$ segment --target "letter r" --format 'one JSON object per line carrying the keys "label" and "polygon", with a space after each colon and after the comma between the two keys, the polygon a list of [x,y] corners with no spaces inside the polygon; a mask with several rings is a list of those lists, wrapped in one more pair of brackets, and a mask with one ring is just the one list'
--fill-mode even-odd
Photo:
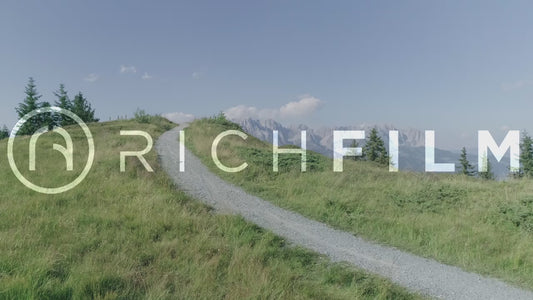
{"label": "letter r", "polygon": [[153,146],[153,141],[151,136],[147,133],[143,131],[138,131],[132,130],[134,131],[121,130],[120,133],[121,136],[140,136],[144,137],[147,141],[147,146],[144,150],[140,151],[120,151],[120,171],[125,173],[125,158],[129,156],[134,156],[138,158],[148,172],[154,172],[154,171],[143,156],[150,152]]}

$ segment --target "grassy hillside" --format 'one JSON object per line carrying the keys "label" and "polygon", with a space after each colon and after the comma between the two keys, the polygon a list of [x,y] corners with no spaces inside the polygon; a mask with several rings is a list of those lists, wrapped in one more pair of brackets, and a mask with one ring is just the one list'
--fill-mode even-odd
{"label": "grassy hillside", "polygon": [[[36,193],[26,188],[14,177],[4,156],[0,161],[0,271],[0,299],[170,299],[317,298],[351,299],[356,298],[401,299],[420,298],[410,294],[386,281],[338,264],[330,264],[324,259],[304,250],[286,246],[282,239],[251,224],[238,217],[213,214],[209,208],[176,191],[172,183],[159,168],[154,150],[146,157],[156,173],[147,173],[140,162],[134,158],[127,160],[127,173],[119,172],[119,151],[140,150],[146,146],[143,137],[120,137],[119,130],[145,130],[155,138],[174,125],[157,118],[155,124],[144,124],[128,121],[95,124],[90,127],[95,138],[96,156],[92,170],[86,180],[68,193],[50,196]],[[68,174],[65,170],[65,160],[59,152],[51,150],[53,142],[64,144],[56,134],[46,134],[38,142],[36,174],[26,171],[29,138],[17,138],[15,149],[16,161],[23,174],[40,184],[59,185],[66,183],[80,173]],[[80,130],[69,128],[76,148],[75,170],[80,170],[86,156],[80,155],[85,147],[84,137]],[[0,153],[6,153],[6,141],[1,141]]]}
{"label": "grassy hillside", "polygon": [[389,173],[388,169],[369,162],[357,162],[345,159],[343,173],[333,173],[332,160],[308,151],[308,172],[300,173],[300,155],[280,154],[280,173],[272,172],[272,146],[250,136],[246,141],[234,136],[227,137],[219,145],[218,156],[225,165],[235,167],[246,161],[250,167],[239,173],[225,173],[218,169],[211,160],[211,143],[220,132],[229,129],[238,129],[237,125],[215,118],[195,121],[186,131],[187,146],[200,157],[214,171],[222,177],[280,206],[300,213],[311,218],[381,243],[394,246],[422,256],[429,257],[479,273],[491,275],[533,290],[533,180],[528,179],[504,182],[487,181],[456,175],[403,173]]}

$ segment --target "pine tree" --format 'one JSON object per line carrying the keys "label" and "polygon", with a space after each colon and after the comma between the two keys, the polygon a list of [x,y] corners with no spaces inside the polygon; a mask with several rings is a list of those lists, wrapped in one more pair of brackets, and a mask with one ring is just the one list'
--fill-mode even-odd
{"label": "pine tree", "polygon": [[523,176],[533,176],[533,140],[526,132],[522,132],[523,136],[520,146],[520,160],[521,166],[519,175]]}
{"label": "pine tree", "polygon": [[491,164],[489,159],[484,154],[483,160],[486,164],[486,167],[485,172],[479,172],[479,174],[480,178],[488,180],[492,180],[496,178],[495,177],[493,173]]}
{"label": "pine tree", "polygon": [[60,108],[70,110],[72,105],[72,104],[68,96],[68,94],[65,88],[64,84],[60,84],[59,90],[53,93],[58,99],[54,102],[55,106],[60,107]]}
{"label": "pine tree", "polygon": [[383,141],[379,136],[376,128],[373,128],[370,133],[369,139],[368,140],[363,148],[363,155],[366,160],[373,161],[377,162],[381,164],[389,164],[389,157]]}
{"label": "pine tree", "polygon": [[[57,97],[57,99],[54,104],[57,107],[67,110],[71,111],[73,105],[71,100],[69,99],[68,94],[65,88],[64,84],[60,84],[59,90],[53,93]],[[58,126],[65,126],[75,124],[77,123],[72,119],[67,116],[60,114],[56,114],[54,117]]]}
{"label": "pine tree", "polygon": [[[20,119],[32,111],[41,107],[41,104],[38,102],[41,97],[37,92],[35,82],[31,76],[27,85],[25,89],[26,98],[24,100],[16,109],[16,111]],[[18,133],[20,135],[30,135],[42,127],[42,121],[40,117],[36,116],[27,121],[19,130]]]}
{"label": "pine tree", "polygon": [[2,129],[0,131],[0,140],[4,139],[9,137],[9,131],[7,127],[5,126],[7,125],[3,125]]}
{"label": "pine tree", "polygon": [[[359,143],[355,140],[351,143],[350,147],[352,148],[356,148],[360,147]],[[358,161],[362,159],[362,156],[352,156],[351,159]]]}
{"label": "pine tree", "polygon": [[[56,118],[55,114],[48,112],[44,113],[39,114],[40,123],[41,123],[39,128],[46,127],[50,130],[59,125]],[[46,102],[41,103],[40,106],[42,108],[46,108],[51,107],[50,103],[45,101]]]}
{"label": "pine tree", "polygon": [[461,151],[461,155],[459,161],[461,165],[461,173],[468,176],[473,176],[475,173],[474,168],[470,163],[467,158],[466,148],[464,146]]}
{"label": "pine tree", "polygon": [[95,115],[95,110],[91,107],[90,103],[84,97],[83,95],[80,91],[75,97],[72,103],[71,111],[75,114],[85,122],[89,123],[92,122],[97,122],[100,120],[96,118],[95,119],[94,113]]}

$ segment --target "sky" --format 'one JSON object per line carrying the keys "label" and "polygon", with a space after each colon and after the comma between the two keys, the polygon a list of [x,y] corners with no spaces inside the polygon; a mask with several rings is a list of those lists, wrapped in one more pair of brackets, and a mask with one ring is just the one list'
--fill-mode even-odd
{"label": "sky", "polygon": [[7,1],[0,3],[0,123],[12,127],[17,120],[15,108],[24,98],[24,89],[29,77],[33,77],[44,101],[55,102],[53,93],[62,82],[71,96],[80,91],[88,98],[102,121],[133,114],[136,109],[182,117],[210,116],[222,111],[233,117],[273,118],[284,123],[302,123],[312,126],[352,125],[361,123],[392,124],[399,128],[431,129],[436,131],[436,146],[445,149],[477,145],[477,130],[488,129],[498,139],[510,129],[533,131],[533,39],[531,33],[533,3],[526,1],[174,1]]}

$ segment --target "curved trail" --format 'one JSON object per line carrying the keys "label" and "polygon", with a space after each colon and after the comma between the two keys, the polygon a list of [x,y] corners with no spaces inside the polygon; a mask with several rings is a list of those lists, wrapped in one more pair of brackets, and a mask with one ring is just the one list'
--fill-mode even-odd
{"label": "curved trail", "polygon": [[437,298],[448,299],[533,299],[533,292],[519,289],[497,280],[464,271],[459,268],[442,264],[433,260],[423,258],[389,247],[382,246],[359,238],[349,233],[334,229],[322,223],[311,220],[296,213],[275,206],[269,202],[248,194],[240,188],[226,182],[212,173],[189,150],[185,148],[185,172],[179,173],[179,131],[186,126],[182,125],[163,134],[155,144],[163,167],[180,189],[220,211],[242,215],[247,220],[269,230],[295,244],[328,256],[331,260],[347,262],[367,271],[389,279],[393,282],[410,290]]}

